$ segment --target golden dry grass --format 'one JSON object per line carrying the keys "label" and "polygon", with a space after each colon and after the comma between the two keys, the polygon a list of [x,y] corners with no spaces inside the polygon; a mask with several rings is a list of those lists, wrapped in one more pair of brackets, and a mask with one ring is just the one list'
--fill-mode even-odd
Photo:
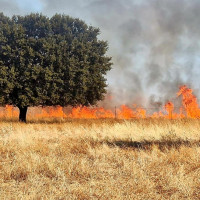
{"label": "golden dry grass", "polygon": [[34,123],[23,124],[15,122],[0,122],[0,199],[137,199],[194,199],[200,199],[200,120],[142,120],[134,121],[112,120],[69,120],[65,122],[55,123],[42,123],[38,122]]}

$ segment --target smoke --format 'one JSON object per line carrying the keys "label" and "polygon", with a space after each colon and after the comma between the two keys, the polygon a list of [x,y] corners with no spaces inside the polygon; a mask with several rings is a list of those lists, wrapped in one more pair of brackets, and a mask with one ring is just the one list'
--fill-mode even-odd
{"label": "smoke", "polygon": [[109,1],[103,0],[94,1],[88,5],[86,10],[88,10],[91,17],[102,30],[103,35],[110,43],[110,53],[113,57],[114,64],[114,68],[109,74],[109,81],[113,81],[110,87],[114,92],[118,100],[122,103],[137,103],[142,104],[144,103],[151,104],[151,95],[157,96],[163,104],[168,99],[175,97],[179,86],[182,84],[188,84],[198,88],[199,86],[198,80],[199,74],[198,67],[199,61],[197,61],[199,50],[199,44],[198,39],[200,35],[200,15],[199,11],[200,5],[200,1],[178,0],[157,0],[139,1],[131,1],[113,0]]}
{"label": "smoke", "polygon": [[0,12],[5,12],[3,13],[9,16],[13,15],[15,13],[20,13],[20,11],[19,7],[16,2],[15,0],[8,0],[10,1],[4,0],[0,0]]}
{"label": "smoke", "polygon": [[[160,105],[160,102],[164,103],[168,99],[175,98],[179,85],[184,84],[188,84],[194,88],[199,88],[199,79],[200,71],[198,67],[200,60],[198,56],[200,52],[200,45],[199,41],[200,35],[200,0],[110,0],[73,0],[40,0],[40,7],[39,11],[49,16],[59,13],[69,14],[74,17],[78,17],[87,23],[100,28],[101,32],[100,39],[107,40],[109,44],[109,50],[108,55],[113,57],[113,69],[109,72],[107,77],[109,86],[108,89],[109,93],[112,97],[113,104],[131,104],[136,103],[146,105]],[[9,15],[26,13],[26,11],[21,9],[15,1],[4,1],[0,0],[0,7]],[[197,90],[197,95],[200,94]]]}

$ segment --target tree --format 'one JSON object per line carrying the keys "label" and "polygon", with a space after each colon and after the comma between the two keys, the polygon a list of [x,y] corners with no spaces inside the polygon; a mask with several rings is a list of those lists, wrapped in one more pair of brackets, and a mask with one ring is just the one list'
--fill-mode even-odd
{"label": "tree", "polygon": [[111,58],[105,55],[108,48],[107,42],[99,40],[98,37],[100,30],[84,23],[82,20],[69,17],[69,16],[57,14],[50,18],[41,14],[32,14],[24,16],[14,16],[11,18],[7,17],[0,13],[0,105],[13,105],[18,107],[20,112],[19,117],[20,121],[26,122],[26,116],[27,108],[31,106],[56,106],[54,105],[67,106],[85,105],[87,106],[96,104],[97,101],[102,100],[106,91],[106,80],[105,76],[107,71],[111,70]]}

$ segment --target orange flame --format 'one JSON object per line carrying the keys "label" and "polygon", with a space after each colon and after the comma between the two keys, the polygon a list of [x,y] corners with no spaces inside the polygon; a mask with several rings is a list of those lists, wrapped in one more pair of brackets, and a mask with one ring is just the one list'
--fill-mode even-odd
{"label": "orange flame", "polygon": [[85,118],[89,119],[94,118],[94,119],[99,118],[114,118],[114,115],[111,110],[105,110],[105,109],[101,107],[102,108],[94,108],[84,107],[78,106],[80,107],[73,108],[71,114],[68,115],[68,117],[73,118]]}
{"label": "orange flame", "polygon": [[48,107],[42,108],[42,110],[40,114],[36,114],[36,118],[59,118],[63,117],[62,118],[67,117],[67,116],[64,112],[62,107],[60,106],[56,106],[54,107]]}
{"label": "orange flame", "polygon": [[184,86],[181,86],[179,92],[177,94],[178,96],[182,95],[182,103],[184,108],[185,108],[187,115],[187,117],[192,118],[199,118],[200,116],[200,111],[196,96],[193,95],[193,93],[192,89],[188,88],[186,85],[182,85]]}
{"label": "orange flame", "polygon": [[[174,104],[170,101],[166,103],[162,111],[155,112],[152,114],[147,114],[147,109],[133,105],[133,109],[125,105],[121,105],[120,108],[116,109],[113,111],[102,108],[104,107],[97,108],[81,106],[73,108],[69,114],[66,114],[61,106],[36,108],[36,112],[33,108],[29,108],[28,117],[37,119],[44,118],[84,118],[88,119],[107,118],[130,119],[135,118],[145,118],[149,117],[154,118],[161,118],[174,119],[187,117],[192,118],[200,118],[200,109],[198,104],[197,99],[192,90],[185,85],[180,87],[178,94],[177,92],[177,97],[182,96],[182,105],[178,108],[179,112],[176,114]],[[19,113],[16,107],[9,105],[4,108],[0,108],[0,118],[14,118],[18,117]]]}
{"label": "orange flame", "polygon": [[174,105],[172,102],[169,102],[165,104],[165,110],[166,110],[168,114],[167,118],[172,119],[173,115]]}

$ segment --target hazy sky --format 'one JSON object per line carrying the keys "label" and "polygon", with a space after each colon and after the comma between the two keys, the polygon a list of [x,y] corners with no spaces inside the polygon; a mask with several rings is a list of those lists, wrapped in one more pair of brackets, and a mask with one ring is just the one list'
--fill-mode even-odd
{"label": "hazy sky", "polygon": [[57,13],[65,14],[82,19],[89,24],[100,28],[101,32],[101,39],[107,40],[109,44],[109,50],[108,54],[113,57],[113,68],[108,74],[109,89],[116,100],[121,103],[139,103],[144,104],[150,100],[159,100],[164,101],[175,97],[179,84],[187,84],[195,89],[196,95],[200,94],[198,90],[200,85],[200,71],[199,67],[200,59],[200,45],[199,41],[200,35],[200,0],[72,0],[0,0],[0,11],[7,15],[19,14],[23,15],[32,12],[41,12],[46,15],[51,16]]}

